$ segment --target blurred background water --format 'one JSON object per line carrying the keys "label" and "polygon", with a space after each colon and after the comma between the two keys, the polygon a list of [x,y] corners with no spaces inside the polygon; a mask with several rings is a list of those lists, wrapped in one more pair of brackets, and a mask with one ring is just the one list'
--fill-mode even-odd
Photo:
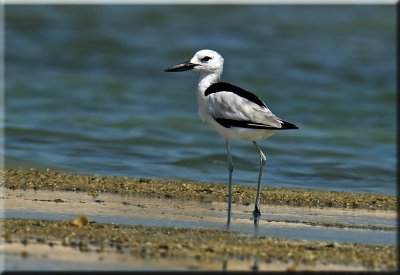
{"label": "blurred background water", "polygon": [[[225,68],[222,80],[233,83],[259,95],[276,115],[299,126],[299,130],[280,132],[260,144],[268,157],[263,186],[324,189],[328,190],[395,194],[396,179],[395,7],[387,5],[298,6],[281,5],[57,5],[7,5],[5,12],[5,167],[36,167],[87,174],[195,180],[225,184],[227,180],[226,156],[224,140],[198,118],[195,92],[198,76],[195,72],[165,73],[163,69],[191,58],[195,51],[205,48],[216,50],[225,57]],[[235,169],[233,179],[235,183],[255,186],[258,174],[258,154],[251,142],[233,141],[232,148]]]}

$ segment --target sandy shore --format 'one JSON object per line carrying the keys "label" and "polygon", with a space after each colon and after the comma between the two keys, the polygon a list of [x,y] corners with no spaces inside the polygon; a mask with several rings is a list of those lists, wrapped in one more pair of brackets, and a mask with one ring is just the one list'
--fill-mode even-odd
{"label": "sandy shore", "polygon": [[[119,177],[109,177],[60,173],[52,171],[29,169],[6,169],[3,173],[5,180],[4,186],[13,189],[23,189],[27,188],[66,191],[86,191],[95,195],[102,192],[107,192],[123,194],[138,194],[154,196],[160,196],[168,198],[182,198],[204,200],[227,200],[227,192],[226,185],[185,181],[180,181]],[[297,189],[262,187],[260,197],[262,203],[273,205],[308,206],[311,207],[327,207],[381,210],[396,210],[396,196],[329,191],[322,191],[307,189]],[[254,187],[245,186],[233,184],[233,193],[234,201],[245,204],[254,203],[255,191]]]}
{"label": "sandy shore", "polygon": [[[176,263],[183,260],[195,262],[200,266],[206,267],[215,263],[228,259],[232,261],[256,259],[263,264],[279,264],[283,270],[288,269],[294,269],[301,265],[311,269],[314,264],[322,267],[326,265],[340,266],[344,269],[391,270],[396,268],[395,246],[384,246],[357,244],[341,244],[333,242],[313,242],[298,240],[265,237],[243,236],[227,231],[175,228],[168,228],[107,224],[90,223],[80,228],[72,225],[70,221],[23,220],[15,219],[5,219],[4,224],[4,237],[7,245],[22,254],[28,255],[38,253],[38,245],[75,248],[84,253],[95,253],[102,254],[115,253],[128,255],[133,258],[150,259],[169,259]],[[15,244],[23,244],[18,251]]]}
{"label": "sandy shore", "polygon": [[[312,241],[272,237],[265,235],[256,236],[225,230],[190,228],[178,226],[150,226],[93,222],[90,217],[100,210],[112,216],[130,209],[137,219],[153,212],[156,219],[166,219],[188,212],[182,219],[205,223],[208,215],[212,216],[215,222],[222,222],[225,218],[226,186],[182,181],[171,181],[67,174],[50,171],[8,169],[3,172],[4,180],[3,202],[7,213],[7,209],[28,213],[43,207],[44,213],[60,213],[57,208],[75,208],[87,211],[89,223],[81,226],[70,222],[74,219],[41,219],[27,218],[22,219],[9,217],[1,220],[3,228],[1,235],[4,240],[4,254],[10,263],[8,269],[17,269],[26,264],[32,268],[34,262],[47,261],[49,269],[56,261],[68,263],[79,262],[89,270],[109,268],[141,269],[152,268],[158,269],[237,270],[396,270],[396,246],[352,243],[342,243],[334,241]],[[354,217],[365,216],[395,219],[396,196],[277,188],[262,188],[262,204],[270,205],[272,221],[263,220],[265,226],[269,221],[276,227],[297,230],[301,227],[306,230],[313,228],[343,230],[343,234],[350,234],[349,229],[361,232],[392,232],[393,226],[374,224],[348,223],[345,214],[351,212]],[[253,226],[247,217],[253,202],[254,188],[236,185],[234,190],[236,218],[233,222]],[[56,190],[57,197],[51,197],[44,191],[45,199],[37,197],[21,190]],[[88,201],[78,201],[73,193],[65,191],[83,191],[90,195]],[[296,213],[309,208],[313,209],[308,219]],[[201,203],[208,205],[204,217],[196,205]],[[272,211],[281,212],[282,222],[274,218]],[[106,194],[115,193],[126,197],[116,197],[114,202]],[[329,215],[336,217],[342,214],[344,222],[336,219],[327,219]],[[155,200],[159,206],[150,211],[149,205]],[[134,205],[130,201],[141,202]],[[122,198],[137,198],[130,200]],[[297,216],[297,220],[290,219]]]}

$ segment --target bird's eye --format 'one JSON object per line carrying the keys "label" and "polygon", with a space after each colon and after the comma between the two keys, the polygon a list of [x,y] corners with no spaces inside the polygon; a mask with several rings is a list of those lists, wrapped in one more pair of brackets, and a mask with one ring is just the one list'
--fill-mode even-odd
{"label": "bird's eye", "polygon": [[206,62],[210,60],[212,58],[208,56],[206,56],[202,58],[201,61]]}

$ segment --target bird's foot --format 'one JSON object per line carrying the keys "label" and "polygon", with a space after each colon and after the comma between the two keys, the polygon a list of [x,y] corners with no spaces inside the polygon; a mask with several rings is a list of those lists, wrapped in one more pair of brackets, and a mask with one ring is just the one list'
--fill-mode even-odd
{"label": "bird's foot", "polygon": [[261,212],[259,202],[256,202],[254,212],[253,210],[253,214],[254,218],[256,216],[260,216],[261,214]]}
{"label": "bird's foot", "polygon": [[255,208],[253,212],[254,222],[255,225],[258,225],[261,214],[260,206],[259,203],[256,203],[255,206]]}

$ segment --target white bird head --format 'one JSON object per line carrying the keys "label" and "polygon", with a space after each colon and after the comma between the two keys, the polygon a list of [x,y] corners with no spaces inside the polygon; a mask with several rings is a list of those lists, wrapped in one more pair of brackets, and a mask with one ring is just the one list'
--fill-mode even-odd
{"label": "white bird head", "polygon": [[193,70],[205,75],[212,74],[217,74],[218,76],[222,74],[223,68],[224,60],[221,55],[214,51],[205,49],[205,50],[197,51],[191,60],[178,64],[169,68],[165,69],[166,72],[178,72],[182,71]]}

